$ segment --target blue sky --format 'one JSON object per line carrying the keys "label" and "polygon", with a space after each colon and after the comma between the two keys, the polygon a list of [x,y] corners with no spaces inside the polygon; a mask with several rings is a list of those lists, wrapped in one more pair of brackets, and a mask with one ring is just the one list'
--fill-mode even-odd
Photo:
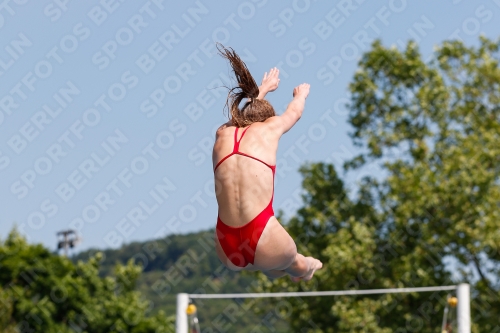
{"label": "blue sky", "polygon": [[[51,248],[56,246],[56,232],[70,228],[77,229],[84,240],[78,249],[115,247],[127,242],[211,228],[215,225],[217,208],[213,192],[211,157],[214,129],[226,119],[222,112],[227,92],[219,86],[228,84],[228,64],[213,52],[216,40],[232,47],[243,57],[258,83],[264,72],[275,66],[282,70],[279,90],[267,96],[276,109],[282,112],[291,98],[293,87],[305,81],[312,85],[302,120],[280,141],[274,210],[283,209],[289,216],[300,204],[300,164],[315,161],[333,162],[337,167],[356,152],[348,136],[347,111],[344,105],[348,100],[347,88],[361,54],[369,49],[369,43],[378,37],[384,44],[400,47],[410,39],[417,41],[426,57],[432,55],[433,47],[448,39],[460,39],[470,45],[476,44],[480,34],[497,39],[499,30],[500,1],[406,0],[298,1],[283,2],[263,0],[232,2],[187,1],[183,2],[102,0],[98,1],[12,1],[0,2],[0,196],[2,200],[0,219],[0,237],[4,237],[15,224],[31,242],[40,242]],[[376,166],[343,176],[352,190],[363,173],[381,172]]]}

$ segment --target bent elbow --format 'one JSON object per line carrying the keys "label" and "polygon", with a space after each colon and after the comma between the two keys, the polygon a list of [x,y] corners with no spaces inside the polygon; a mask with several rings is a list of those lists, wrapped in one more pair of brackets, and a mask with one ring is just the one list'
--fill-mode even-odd
{"label": "bent elbow", "polygon": [[297,112],[295,115],[296,122],[300,120],[302,116],[302,112]]}

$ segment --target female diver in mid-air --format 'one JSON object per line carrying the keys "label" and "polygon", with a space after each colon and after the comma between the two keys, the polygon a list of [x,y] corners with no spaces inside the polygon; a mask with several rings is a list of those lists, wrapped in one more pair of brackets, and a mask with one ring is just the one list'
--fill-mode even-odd
{"label": "female diver in mid-air", "polygon": [[[218,44],[220,55],[229,60],[239,86],[230,89],[226,105],[229,111],[230,120],[218,128],[213,151],[213,159],[216,196],[219,208],[215,236],[215,243],[217,255],[224,265],[232,270],[260,270],[271,279],[289,275],[293,281],[310,280],[316,270],[321,268],[322,264],[319,260],[299,254],[293,240],[274,216],[272,205],[274,193],[274,182],[276,154],[280,137],[289,130],[301,117],[310,86],[304,83],[293,89],[293,99],[283,114],[277,117],[271,104],[264,99],[267,93],[276,90],[279,83],[279,69],[273,68],[265,75],[259,88],[245,64],[233,49]],[[239,104],[245,100],[241,110]]]}

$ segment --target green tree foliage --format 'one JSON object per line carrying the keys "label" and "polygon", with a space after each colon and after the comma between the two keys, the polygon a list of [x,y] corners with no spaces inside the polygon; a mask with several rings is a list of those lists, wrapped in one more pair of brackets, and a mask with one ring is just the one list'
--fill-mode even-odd
{"label": "green tree foliage", "polygon": [[[207,231],[177,235],[170,235],[166,237],[144,242],[135,242],[124,244],[118,249],[92,250],[81,252],[72,258],[75,263],[80,260],[86,261],[95,256],[97,252],[103,253],[99,268],[99,274],[103,277],[113,274],[113,268],[118,264],[125,265],[130,259],[134,260],[136,264],[141,265],[143,272],[137,281],[137,289],[150,301],[152,314],[161,310],[168,315],[175,315],[176,309],[176,293],[241,293],[254,291],[255,274],[243,274],[230,271],[223,266],[215,253],[213,239],[214,229]],[[254,304],[242,304],[240,300],[223,299],[217,300],[194,300],[198,310],[198,318],[203,332],[217,332],[224,330],[228,332],[249,333],[254,331],[255,326],[267,327],[269,321],[266,316],[273,315],[273,327],[279,332],[289,332],[288,327],[282,316],[274,316],[274,307],[265,301]],[[251,309],[255,307],[259,307],[264,313],[257,317]]]}
{"label": "green tree foliage", "polygon": [[0,332],[33,332],[56,333],[76,332],[89,333],[120,333],[124,332],[137,333],[166,333],[173,332],[173,319],[160,312],[154,315],[148,315],[149,303],[134,288],[142,269],[130,262],[125,265],[116,265],[114,277],[102,277],[98,275],[100,256],[96,255],[86,262],[72,263],[69,259],[55,255],[40,245],[30,245],[16,231],[12,231],[5,240],[0,243]]}
{"label": "green tree foliage", "polygon": [[[500,332],[500,181],[500,43],[481,38],[478,47],[468,47],[457,41],[445,42],[436,50],[432,62],[424,61],[415,43],[410,42],[404,51],[385,47],[377,41],[363,57],[350,87],[351,97],[349,122],[353,126],[352,139],[364,152],[346,164],[347,169],[361,170],[368,163],[376,163],[384,172],[362,179],[358,196],[350,200],[342,183],[331,165],[315,164],[303,167],[304,207],[288,222],[288,230],[297,240],[299,249],[324,261],[324,268],[313,282],[296,285],[280,280],[271,283],[263,278],[261,282],[262,290],[304,290],[367,289],[376,288],[443,285],[464,282],[471,283],[473,291],[472,318],[474,332]],[[367,297],[323,298],[295,302],[291,323],[294,331],[315,332],[436,332],[440,326],[446,293],[393,295]]]}

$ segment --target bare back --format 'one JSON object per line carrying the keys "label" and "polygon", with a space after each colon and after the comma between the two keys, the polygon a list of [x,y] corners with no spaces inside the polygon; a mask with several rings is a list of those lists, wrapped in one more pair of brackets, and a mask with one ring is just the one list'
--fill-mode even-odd
{"label": "bare back", "polygon": [[[233,227],[240,227],[249,222],[263,210],[269,203],[273,195],[274,182],[272,170],[263,163],[249,157],[236,154],[224,160],[215,171],[215,190],[219,208],[219,217],[227,225]],[[275,165],[279,137],[266,122],[259,122],[238,130],[239,152],[252,156],[270,165]],[[218,130],[213,152],[213,163],[214,167],[223,159],[232,152],[235,144],[235,126],[223,126]],[[240,135],[247,129],[243,137]]]}
{"label": "bare back", "polygon": [[[256,85],[246,67],[236,55],[226,50],[238,80],[240,92],[232,95],[231,120],[217,130],[212,159],[214,167],[215,191],[219,207],[217,225],[214,234],[215,250],[222,263],[231,270],[261,270],[269,277],[277,277],[289,274],[294,281],[311,279],[314,272],[323,265],[318,260],[298,254],[295,243],[273,214],[272,202],[274,191],[274,177],[276,162],[276,154],[280,137],[285,133],[300,119],[309,90],[309,85],[304,83],[295,88],[293,92],[294,97],[283,114],[279,116],[270,116],[264,121],[249,121],[243,117],[238,105],[242,96],[251,99],[256,97],[248,89]],[[257,101],[264,98],[267,92],[275,90],[279,81],[278,71],[275,67],[267,78],[267,72],[263,80],[263,86],[259,87]],[[251,100],[249,105],[256,109],[245,110],[260,116],[270,110],[264,109],[269,105]],[[237,128],[232,124],[252,124],[244,128]]]}

